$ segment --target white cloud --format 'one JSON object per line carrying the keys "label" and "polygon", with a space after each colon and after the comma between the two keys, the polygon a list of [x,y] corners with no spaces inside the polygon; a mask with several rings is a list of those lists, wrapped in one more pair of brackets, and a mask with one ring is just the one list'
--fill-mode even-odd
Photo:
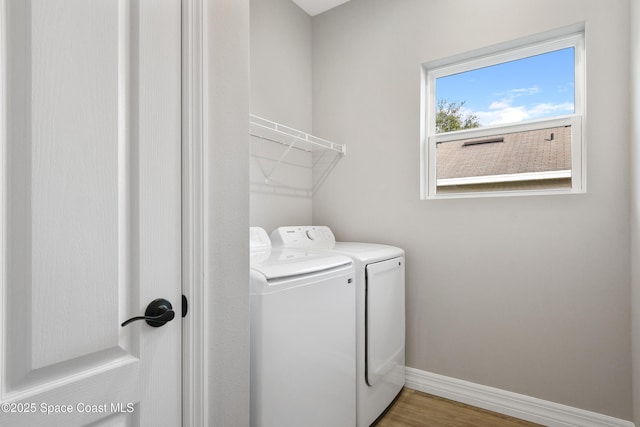
{"label": "white cloud", "polygon": [[483,125],[492,125],[518,122],[529,119],[529,115],[523,106],[517,107],[506,106],[501,108],[490,111],[482,112],[476,112],[474,113]]}
{"label": "white cloud", "polygon": [[483,125],[491,125],[513,123],[545,117],[552,115],[570,114],[574,108],[573,103],[563,103],[555,104],[551,103],[529,104],[526,103],[524,97],[537,94],[542,91],[538,86],[524,88],[518,88],[495,94],[498,100],[492,102],[488,107],[488,111],[465,111],[466,114],[474,114]]}
{"label": "white cloud", "polygon": [[488,108],[491,110],[498,110],[508,108],[510,107],[510,102],[503,100],[501,101],[495,101],[490,104]]}
{"label": "white cloud", "polygon": [[477,116],[480,122],[484,125],[491,125],[513,123],[545,117],[551,115],[556,115],[569,114],[573,112],[574,107],[573,103],[562,103],[558,104],[546,103],[530,105],[522,105],[514,106],[509,103],[499,102],[494,102],[489,107],[489,111],[484,111],[468,112]]}
{"label": "white cloud", "polygon": [[536,86],[532,87],[526,88],[520,88],[512,89],[508,91],[494,94],[494,96],[499,97],[499,101],[494,101],[489,107],[489,109],[499,109],[506,108],[509,106],[511,106],[515,99],[521,97],[534,95],[540,92],[540,88]]}
{"label": "white cloud", "polygon": [[500,97],[500,101],[494,101],[489,107],[489,109],[499,109],[506,108],[512,105],[515,99],[524,96],[529,96],[534,95],[540,92],[540,87],[530,87],[528,88],[520,88],[512,89],[508,91],[494,94],[495,97]]}
{"label": "white cloud", "polygon": [[574,110],[574,104],[566,102],[565,103],[557,104],[546,103],[534,105],[530,110],[530,114],[535,117],[539,117],[544,116],[551,114],[571,114]]}
{"label": "white cloud", "polygon": [[513,99],[517,97],[523,96],[527,96],[536,94],[540,92],[540,88],[536,86],[535,87],[523,88],[518,88],[514,89],[498,94],[498,96],[502,96],[508,99]]}

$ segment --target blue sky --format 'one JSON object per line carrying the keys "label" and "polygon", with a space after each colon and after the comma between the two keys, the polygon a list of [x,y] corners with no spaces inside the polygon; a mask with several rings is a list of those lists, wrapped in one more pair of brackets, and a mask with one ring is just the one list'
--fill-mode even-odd
{"label": "blue sky", "polygon": [[445,77],[436,80],[436,98],[451,101],[466,101],[463,112],[467,114],[472,113],[476,115],[482,125],[504,124],[574,113],[574,48],[567,48],[561,50]]}

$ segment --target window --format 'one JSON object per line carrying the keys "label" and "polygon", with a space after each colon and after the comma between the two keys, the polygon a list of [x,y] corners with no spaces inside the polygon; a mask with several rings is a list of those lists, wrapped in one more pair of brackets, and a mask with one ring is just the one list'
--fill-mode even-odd
{"label": "window", "polygon": [[422,123],[422,198],[438,198],[468,196],[522,194],[577,193],[585,191],[583,140],[582,136],[584,101],[584,32],[574,30],[571,34],[539,36],[526,42],[511,43],[455,58],[423,65]]}

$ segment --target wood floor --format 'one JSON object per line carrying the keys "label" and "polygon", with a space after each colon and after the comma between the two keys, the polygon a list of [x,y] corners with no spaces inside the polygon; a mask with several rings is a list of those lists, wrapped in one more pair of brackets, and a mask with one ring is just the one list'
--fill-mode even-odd
{"label": "wood floor", "polygon": [[378,422],[375,427],[490,427],[506,427],[539,426],[539,425],[449,400],[410,389],[405,388],[386,414]]}

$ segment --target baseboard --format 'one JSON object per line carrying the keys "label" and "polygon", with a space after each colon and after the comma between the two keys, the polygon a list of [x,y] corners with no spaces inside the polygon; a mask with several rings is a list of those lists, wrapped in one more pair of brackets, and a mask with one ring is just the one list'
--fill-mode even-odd
{"label": "baseboard", "polygon": [[415,369],[407,367],[405,385],[409,388],[514,417],[551,427],[635,427],[633,422],[628,421],[527,396],[507,391]]}

